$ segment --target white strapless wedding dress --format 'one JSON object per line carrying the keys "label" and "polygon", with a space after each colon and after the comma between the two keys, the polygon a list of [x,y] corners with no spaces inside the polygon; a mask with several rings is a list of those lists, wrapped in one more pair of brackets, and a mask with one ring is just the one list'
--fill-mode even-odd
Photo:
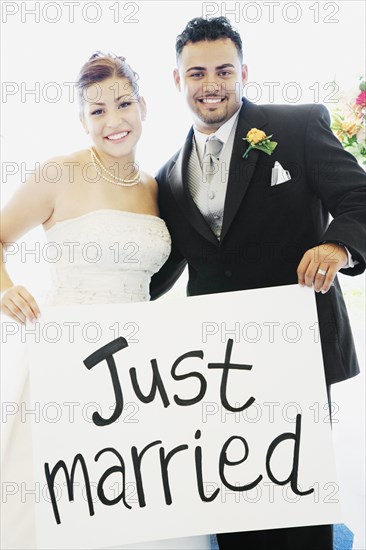
{"label": "white strapless wedding dress", "polygon": [[[120,303],[146,301],[150,300],[149,287],[151,276],[157,272],[169,256],[171,245],[170,236],[163,220],[155,216],[108,209],[100,209],[80,216],[59,222],[46,231],[49,257],[54,250],[52,269],[52,289],[47,298],[47,305]],[[1,550],[16,549],[35,549],[34,507],[35,495],[27,494],[26,490],[35,488],[32,479],[30,426],[21,421],[20,415],[15,415],[6,447],[4,463],[2,469],[2,485],[7,484],[7,503],[2,498],[1,531]],[[199,536],[180,539],[172,539],[126,546],[121,545],[113,548],[154,549],[175,549],[208,550],[210,546],[209,536]],[[24,366],[19,402],[29,404],[29,387],[27,370]],[[25,490],[19,490],[22,483]]]}

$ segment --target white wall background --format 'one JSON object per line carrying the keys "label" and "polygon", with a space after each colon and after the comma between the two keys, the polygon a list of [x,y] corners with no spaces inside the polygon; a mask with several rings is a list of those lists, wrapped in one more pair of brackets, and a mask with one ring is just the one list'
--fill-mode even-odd
{"label": "white wall background", "polygon": [[[249,98],[259,103],[296,101],[301,102],[324,102],[330,109],[335,105],[332,84],[334,79],[343,90],[356,89],[358,78],[364,72],[365,6],[363,0],[332,2],[301,1],[192,2],[2,2],[2,120],[1,141],[2,163],[14,163],[17,174],[7,176],[5,164],[2,168],[1,199],[4,204],[24,178],[24,168],[31,169],[35,162],[89,146],[78,119],[78,108],[71,86],[81,66],[95,50],[111,51],[124,56],[140,76],[140,89],[148,104],[148,116],[139,148],[138,160],[145,169],[154,173],[180,146],[190,126],[190,116],[173,84],[172,71],[175,65],[174,42],[188,20],[194,17],[207,14],[228,16],[243,38],[245,61],[249,66],[249,82],[246,93]],[[360,418],[364,419],[362,377],[337,386],[333,394],[340,404],[340,424],[335,425],[335,435],[340,463],[349,464],[352,459],[353,481],[347,478],[346,482],[358,496],[347,504],[348,512],[346,519],[357,532],[359,538],[364,541],[363,524],[364,502],[361,479],[364,442]],[[47,265],[28,255],[25,264],[17,253],[8,264],[13,280],[26,286],[38,297],[47,282]],[[361,361],[364,366],[364,288],[361,278],[345,282],[346,296],[357,341]],[[35,242],[44,243],[43,229],[37,228],[24,238],[25,247],[34,247]],[[273,98],[269,93],[271,85],[275,91]],[[177,292],[185,292],[181,284]]]}

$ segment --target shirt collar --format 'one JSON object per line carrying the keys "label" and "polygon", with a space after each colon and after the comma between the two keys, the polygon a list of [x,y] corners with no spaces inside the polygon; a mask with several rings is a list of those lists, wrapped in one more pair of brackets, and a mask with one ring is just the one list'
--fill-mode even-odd
{"label": "shirt collar", "polygon": [[241,106],[240,106],[237,111],[233,114],[231,118],[224,123],[217,131],[211,134],[205,134],[201,132],[194,127],[193,129],[198,153],[200,159],[202,160],[204,153],[205,146],[206,140],[210,137],[215,136],[223,142],[223,149],[228,139],[234,125],[240,112]]}

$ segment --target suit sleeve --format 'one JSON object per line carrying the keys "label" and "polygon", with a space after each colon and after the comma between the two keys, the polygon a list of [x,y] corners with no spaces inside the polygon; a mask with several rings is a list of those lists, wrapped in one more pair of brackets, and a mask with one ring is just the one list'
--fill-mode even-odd
{"label": "suit sleeve", "polygon": [[327,208],[333,218],[326,230],[324,236],[324,242],[336,243],[346,246],[354,259],[360,262],[354,267],[340,271],[348,275],[356,275],[361,273],[365,270],[366,254],[366,178],[365,173],[351,154],[344,150],[342,146],[329,127],[330,119],[327,109],[321,105],[314,105],[310,113],[305,141],[307,176],[314,192]]}
{"label": "suit sleeve", "polygon": [[151,300],[157,299],[171,289],[183,272],[187,264],[186,260],[180,254],[173,246],[170,256],[160,270],[152,277],[150,285],[150,292]]}
{"label": "suit sleeve", "polygon": [[[181,275],[186,267],[187,263],[186,259],[181,254],[175,246],[173,241],[170,255],[165,263],[157,273],[153,275],[150,285],[150,292],[151,300],[155,300],[169,291]],[[158,184],[159,192],[159,206],[160,214],[166,222],[168,206],[166,205],[167,195],[166,187],[167,183],[165,174],[168,166],[170,166],[171,161],[168,161],[167,165],[161,169],[155,177]]]}

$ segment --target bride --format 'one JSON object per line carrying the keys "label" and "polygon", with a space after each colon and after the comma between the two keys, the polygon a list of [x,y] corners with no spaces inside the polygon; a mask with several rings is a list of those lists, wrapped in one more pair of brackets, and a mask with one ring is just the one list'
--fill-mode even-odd
{"label": "bride", "polygon": [[[65,304],[91,304],[136,302],[149,300],[149,285],[151,277],[164,263],[170,254],[170,237],[164,221],[160,218],[157,205],[157,184],[153,178],[139,169],[135,161],[136,147],[140,137],[146,113],[145,100],[138,94],[137,75],[122,57],[96,53],[82,67],[77,83],[80,107],[80,121],[94,145],[89,149],[51,159],[17,191],[1,213],[1,243],[13,242],[33,227],[42,224],[48,240],[57,244],[62,253],[59,261],[53,265],[53,287],[47,301],[48,305]],[[22,502],[19,494],[11,496],[6,504],[2,503],[2,549],[35,549],[34,510],[30,501]],[[2,481],[20,482],[32,479],[30,455],[31,441],[30,428],[17,417],[13,423],[4,455],[2,470]],[[35,322],[42,312],[30,291],[22,286],[13,283],[2,260],[1,273],[1,312],[20,323]],[[209,537],[202,536],[132,545],[128,548],[170,548],[209,549]],[[99,262],[91,263],[82,251],[91,242],[104,252]],[[26,376],[18,401],[26,403],[29,399],[29,384]],[[115,243],[119,243],[119,259],[115,258]],[[132,252],[135,261],[125,261]],[[78,247],[65,246],[77,242]],[[134,251],[128,246],[135,244]]]}

